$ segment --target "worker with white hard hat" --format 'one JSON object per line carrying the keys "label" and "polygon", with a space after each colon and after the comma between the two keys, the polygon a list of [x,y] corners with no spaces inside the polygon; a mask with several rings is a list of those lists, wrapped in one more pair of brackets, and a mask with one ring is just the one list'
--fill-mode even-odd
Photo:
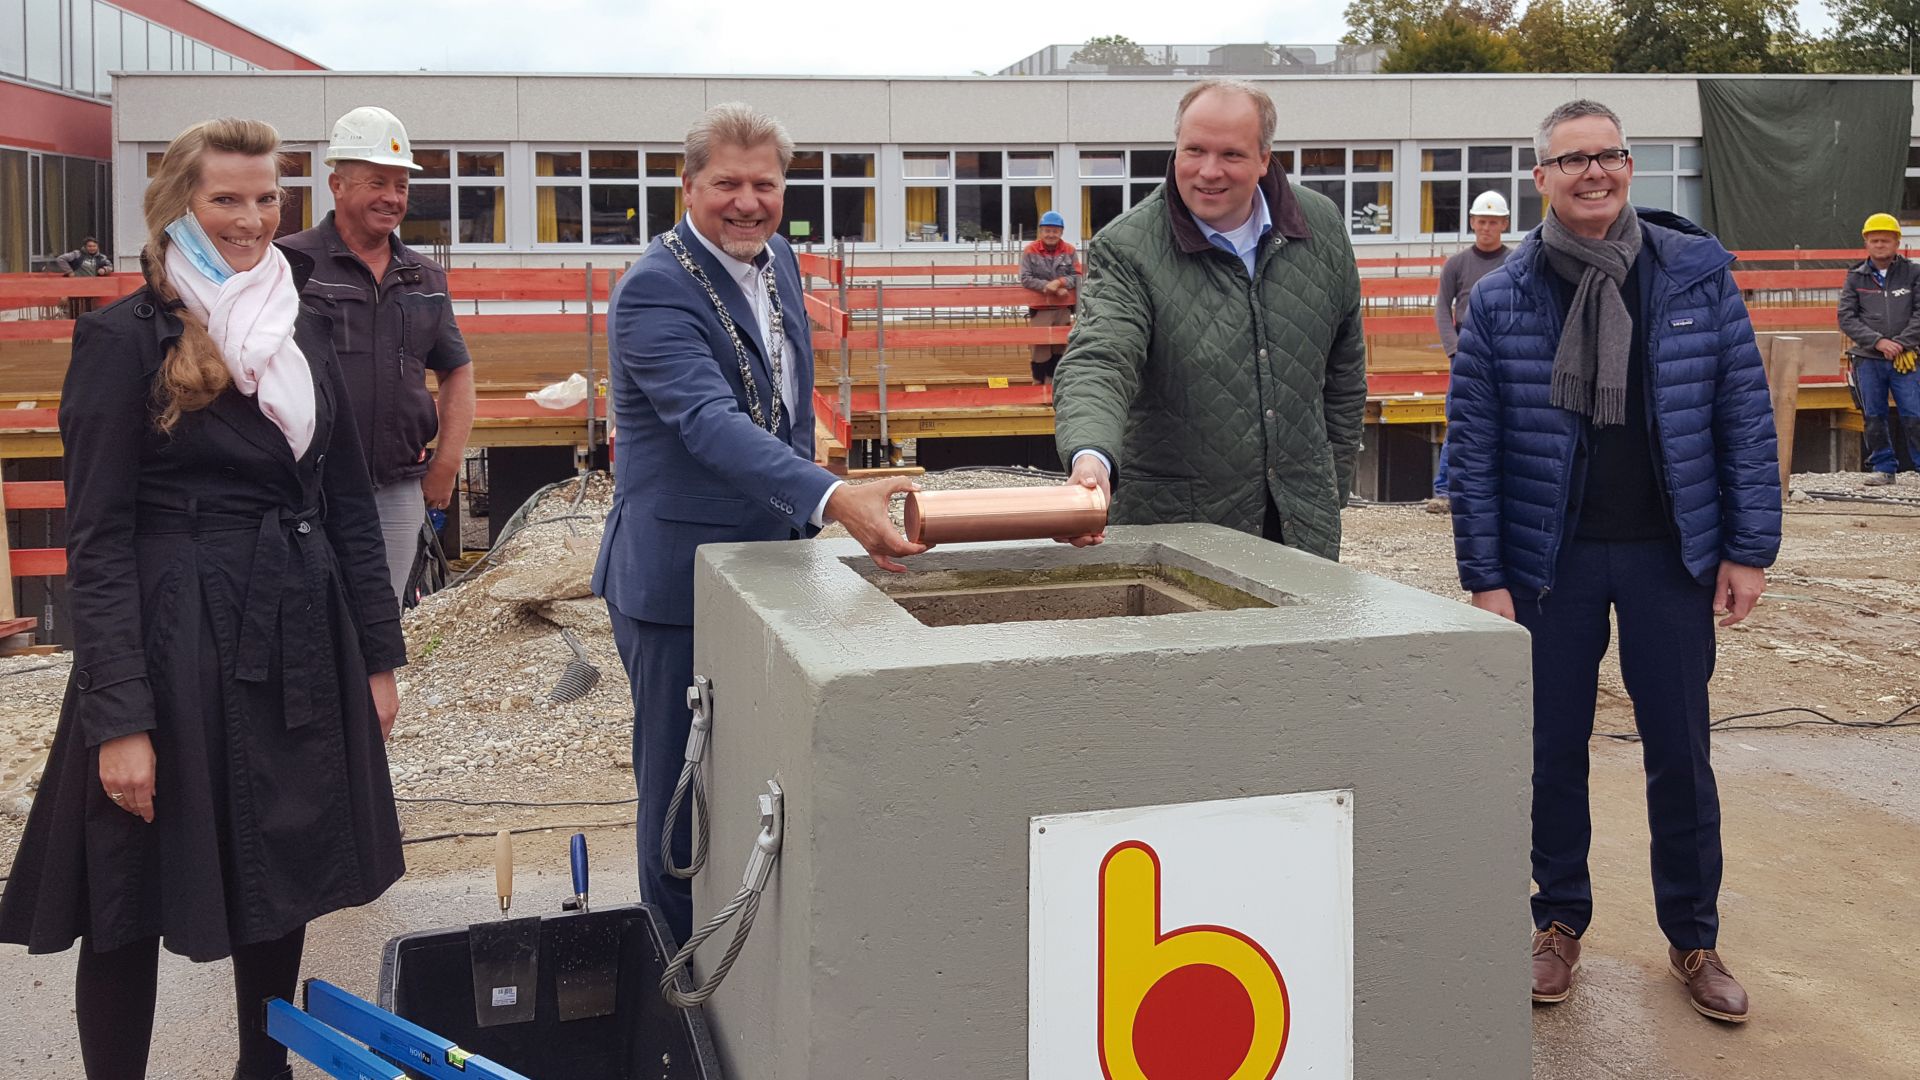
{"label": "worker with white hard hat", "polygon": [[[302,293],[305,301],[332,319],[335,342],[376,495],[393,589],[402,608],[415,598],[410,579],[420,555],[428,507],[444,508],[452,501],[474,415],[474,385],[470,357],[454,317],[444,268],[404,243],[396,233],[407,231],[410,177],[421,170],[402,122],[385,108],[362,105],[338,118],[325,154],[334,209],[317,226],[283,239],[282,244],[311,256],[317,268]],[[410,223],[419,239],[446,242],[450,237],[446,220],[416,220]],[[425,371],[436,372],[437,398],[426,389]],[[438,436],[436,451],[426,449]]]}
{"label": "worker with white hard hat", "polygon": [[1920,349],[1920,306],[1915,303],[1914,289],[1920,286],[1920,267],[1900,254],[1901,224],[1891,213],[1879,212],[1867,218],[1861,231],[1868,258],[1848,272],[1838,303],[1838,325],[1851,344],[1847,358],[1863,415],[1868,455],[1867,486],[1892,485],[1898,468],[1888,398],[1898,407],[1900,427],[1911,464],[1920,469],[1920,371],[1916,371],[1916,349]]}
{"label": "worker with white hard hat", "polygon": [[[1435,308],[1435,316],[1443,347],[1450,364],[1458,345],[1458,328],[1466,320],[1468,303],[1474,285],[1489,272],[1504,263],[1510,252],[1502,239],[1510,224],[1510,211],[1505,197],[1495,190],[1479,193],[1470,206],[1469,223],[1475,239],[1474,245],[1452,256],[1443,266]],[[1444,434],[1434,475],[1433,493],[1423,506],[1430,513],[1445,513],[1450,508],[1447,493],[1448,471]]]}

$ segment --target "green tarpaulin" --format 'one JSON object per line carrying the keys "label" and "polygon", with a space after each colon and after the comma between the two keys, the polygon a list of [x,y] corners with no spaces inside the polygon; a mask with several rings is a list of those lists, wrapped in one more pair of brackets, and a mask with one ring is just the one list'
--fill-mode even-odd
{"label": "green tarpaulin", "polygon": [[1703,135],[1704,210],[1702,223],[1731,249],[1858,248],[1861,224],[1871,212],[1899,212],[1914,107],[1912,83],[1908,79],[1760,80],[1705,78],[1698,83]]}

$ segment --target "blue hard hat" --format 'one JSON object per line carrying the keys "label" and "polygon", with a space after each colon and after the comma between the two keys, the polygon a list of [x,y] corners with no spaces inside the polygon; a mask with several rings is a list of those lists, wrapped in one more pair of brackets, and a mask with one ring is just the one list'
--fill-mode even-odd
{"label": "blue hard hat", "polygon": [[1042,215],[1039,222],[1040,226],[1054,226],[1064,228],[1065,223],[1062,215],[1056,211],[1049,210]]}

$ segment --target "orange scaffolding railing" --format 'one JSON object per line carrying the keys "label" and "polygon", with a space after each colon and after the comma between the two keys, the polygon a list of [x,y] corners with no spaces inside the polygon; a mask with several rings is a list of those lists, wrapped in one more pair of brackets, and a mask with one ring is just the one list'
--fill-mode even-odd
{"label": "orange scaffolding railing", "polygon": [[[1021,410],[1045,404],[1012,376],[982,377],[981,393],[947,399],[945,386],[920,388],[929,369],[940,383],[960,378],[941,357],[963,355],[976,373],[982,363],[1011,366],[1018,349],[1066,343],[1069,327],[1026,325],[1027,309],[1071,305],[1075,297],[1047,297],[1009,282],[1018,270],[1013,263],[887,266],[856,264],[837,246],[831,253],[801,252],[799,265],[809,284],[804,298],[817,355],[817,384],[838,389],[821,395],[823,424],[842,445],[877,423],[884,442],[892,437],[887,415],[895,410],[1000,406]],[[448,282],[463,333],[476,337],[586,335],[588,358],[607,327],[605,307],[622,268],[453,268]],[[1409,375],[1431,375],[1443,394],[1444,374],[1432,309],[1440,256],[1360,258],[1364,329],[1371,354],[1384,349],[1391,357],[1369,386],[1379,396]],[[1782,249],[1737,252],[1736,283],[1749,294],[1753,324],[1760,330],[1833,330],[1837,325],[1831,296],[1843,283],[1846,265],[1865,256],[1852,249]],[[75,298],[109,301],[140,287],[136,274],[74,279],[47,274],[0,274],[0,309],[49,308]],[[75,324],[68,318],[0,319],[0,343],[68,341]],[[924,357],[920,379],[890,379],[890,363],[908,349]],[[500,303],[560,305],[560,312],[485,310]]]}

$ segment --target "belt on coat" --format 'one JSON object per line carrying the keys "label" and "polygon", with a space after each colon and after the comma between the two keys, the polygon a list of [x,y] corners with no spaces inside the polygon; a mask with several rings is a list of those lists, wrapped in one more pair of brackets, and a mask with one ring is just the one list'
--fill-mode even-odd
{"label": "belt on coat", "polygon": [[[339,688],[327,607],[328,547],[321,508],[270,507],[257,519],[229,513],[202,513],[192,499],[185,510],[140,507],[135,534],[201,534],[252,530],[255,534],[252,564],[243,604],[233,674],[242,683],[262,683],[268,680],[274,643],[278,641],[285,727],[292,730],[339,711]],[[296,574],[288,571],[296,556],[301,564]]]}

